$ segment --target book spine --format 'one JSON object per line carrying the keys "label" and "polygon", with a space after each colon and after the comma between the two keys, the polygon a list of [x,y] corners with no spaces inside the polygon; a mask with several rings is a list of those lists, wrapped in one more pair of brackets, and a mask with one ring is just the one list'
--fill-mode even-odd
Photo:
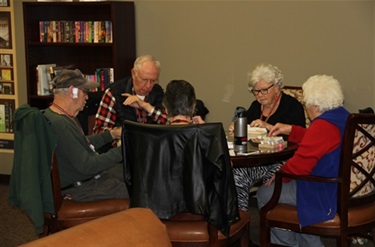
{"label": "book spine", "polygon": [[51,21],[52,35],[52,42],[56,43],[57,41],[57,26],[56,21]]}
{"label": "book spine", "polygon": [[106,34],[105,21],[100,21],[100,31],[99,42],[101,43],[105,43],[106,41]]}
{"label": "book spine", "polygon": [[45,34],[44,25],[44,21],[39,21],[39,36],[40,42],[45,42]]}
{"label": "book spine", "polygon": [[5,125],[6,127],[5,120],[5,103],[1,103],[0,106],[0,132],[5,132],[6,128]]}
{"label": "book spine", "polygon": [[9,102],[5,102],[5,132],[10,132],[10,107]]}
{"label": "book spine", "polygon": [[14,132],[13,120],[14,106],[12,102],[9,102],[9,132],[12,133]]}
{"label": "book spine", "polygon": [[108,43],[112,43],[113,38],[112,35],[112,22],[110,21],[105,21],[106,35],[106,42]]}
{"label": "book spine", "polygon": [[110,68],[109,71],[109,78],[110,76],[109,82],[112,83],[114,82],[114,68]]}
{"label": "book spine", "polygon": [[62,28],[61,30],[62,26],[62,22],[61,21],[57,21],[57,42],[62,42]]}
{"label": "book spine", "polygon": [[75,35],[74,41],[75,43],[79,43],[80,41],[80,37],[81,29],[80,31],[81,26],[80,28],[80,23],[79,21],[75,21],[74,24],[75,28],[74,33],[74,37]]}
{"label": "book spine", "polygon": [[47,32],[47,42],[49,43],[53,42],[53,32],[52,21],[46,21],[45,24],[46,22]]}

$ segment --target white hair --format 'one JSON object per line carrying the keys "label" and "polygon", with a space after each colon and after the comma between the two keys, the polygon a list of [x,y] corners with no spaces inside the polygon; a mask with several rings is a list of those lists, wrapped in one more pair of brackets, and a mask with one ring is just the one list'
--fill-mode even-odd
{"label": "white hair", "polygon": [[161,67],[160,63],[156,58],[151,55],[142,55],[137,58],[134,63],[133,68],[136,72],[139,72],[142,68],[143,63],[148,62],[152,62],[159,71],[160,73],[160,67]]}
{"label": "white hair", "polygon": [[320,111],[323,112],[333,109],[337,108],[343,105],[344,98],[342,90],[339,81],[332,76],[322,75],[314,75],[307,80],[302,86],[303,92],[303,97],[304,103],[308,106],[314,106],[312,105],[318,106]]}
{"label": "white hair", "polygon": [[248,85],[249,89],[253,88],[259,81],[263,80],[269,83],[276,84],[277,84],[282,88],[284,78],[282,73],[280,69],[279,69],[275,66],[271,64],[258,64],[252,72],[248,74],[249,80]]}

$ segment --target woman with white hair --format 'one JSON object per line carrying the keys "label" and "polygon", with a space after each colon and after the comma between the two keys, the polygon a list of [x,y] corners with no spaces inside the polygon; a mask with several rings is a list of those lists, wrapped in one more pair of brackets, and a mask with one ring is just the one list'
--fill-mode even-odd
{"label": "woman with white hair", "polygon": [[[298,126],[278,123],[270,130],[269,135],[273,136],[281,134],[289,134],[289,141],[298,143],[298,148],[293,157],[288,160],[280,169],[286,173],[300,175],[310,175],[330,177],[338,177],[338,172],[341,146],[346,122],[349,112],[343,108],[343,104],[344,98],[340,84],[336,79],[331,76],[323,75],[316,75],[309,78],[302,86],[304,103],[307,111],[308,116],[312,122],[307,129]],[[322,183],[318,184],[307,181],[297,181],[293,180],[289,181],[284,181],[279,202],[297,206],[298,216],[301,227],[332,219],[336,213],[337,209],[337,197],[335,196],[337,189],[337,185],[330,183]],[[280,229],[271,229],[271,242],[278,244],[289,246],[323,246],[319,236],[297,233]],[[269,181],[258,189],[257,194],[258,207],[261,208],[267,203],[272,195],[274,187],[274,175]]]}
{"label": "woman with white hair", "polygon": [[[294,124],[305,128],[305,114],[302,104],[295,98],[281,92],[284,80],[282,72],[275,66],[271,64],[258,64],[255,68],[249,75],[249,82],[248,84],[249,90],[256,98],[251,104],[246,113],[248,124],[252,127],[260,127],[269,130],[278,122],[289,124]],[[262,180],[267,181],[279,168],[284,162],[279,162],[281,163],[242,168],[237,168],[233,170],[238,197],[239,207],[244,210],[248,210],[249,204],[249,191],[256,183]],[[229,128],[230,133],[234,131],[233,122]],[[283,139],[287,139],[286,135]]]}

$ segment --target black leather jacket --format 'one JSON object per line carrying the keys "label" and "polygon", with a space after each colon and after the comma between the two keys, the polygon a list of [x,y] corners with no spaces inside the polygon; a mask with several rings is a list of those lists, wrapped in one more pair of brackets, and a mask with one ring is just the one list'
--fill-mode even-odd
{"label": "black leather jacket", "polygon": [[204,215],[207,221],[225,234],[228,234],[230,225],[239,219],[237,197],[227,145],[226,137],[221,123],[213,123],[198,125],[180,125],[176,126],[148,125],[125,121],[123,129],[123,148],[125,160],[125,179],[129,187],[131,207],[144,207],[151,208],[160,219],[167,219],[180,212],[186,212]]}

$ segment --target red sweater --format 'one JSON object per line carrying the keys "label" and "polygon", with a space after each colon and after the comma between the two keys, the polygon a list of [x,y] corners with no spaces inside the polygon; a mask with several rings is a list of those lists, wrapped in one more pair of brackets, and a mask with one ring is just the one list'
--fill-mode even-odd
{"label": "red sweater", "polygon": [[340,130],[333,124],[321,119],[317,119],[306,129],[299,126],[292,125],[292,129],[288,141],[298,143],[298,148],[294,155],[281,167],[281,170],[289,174],[304,175],[309,175],[321,157],[326,154],[334,150],[340,143]]}

